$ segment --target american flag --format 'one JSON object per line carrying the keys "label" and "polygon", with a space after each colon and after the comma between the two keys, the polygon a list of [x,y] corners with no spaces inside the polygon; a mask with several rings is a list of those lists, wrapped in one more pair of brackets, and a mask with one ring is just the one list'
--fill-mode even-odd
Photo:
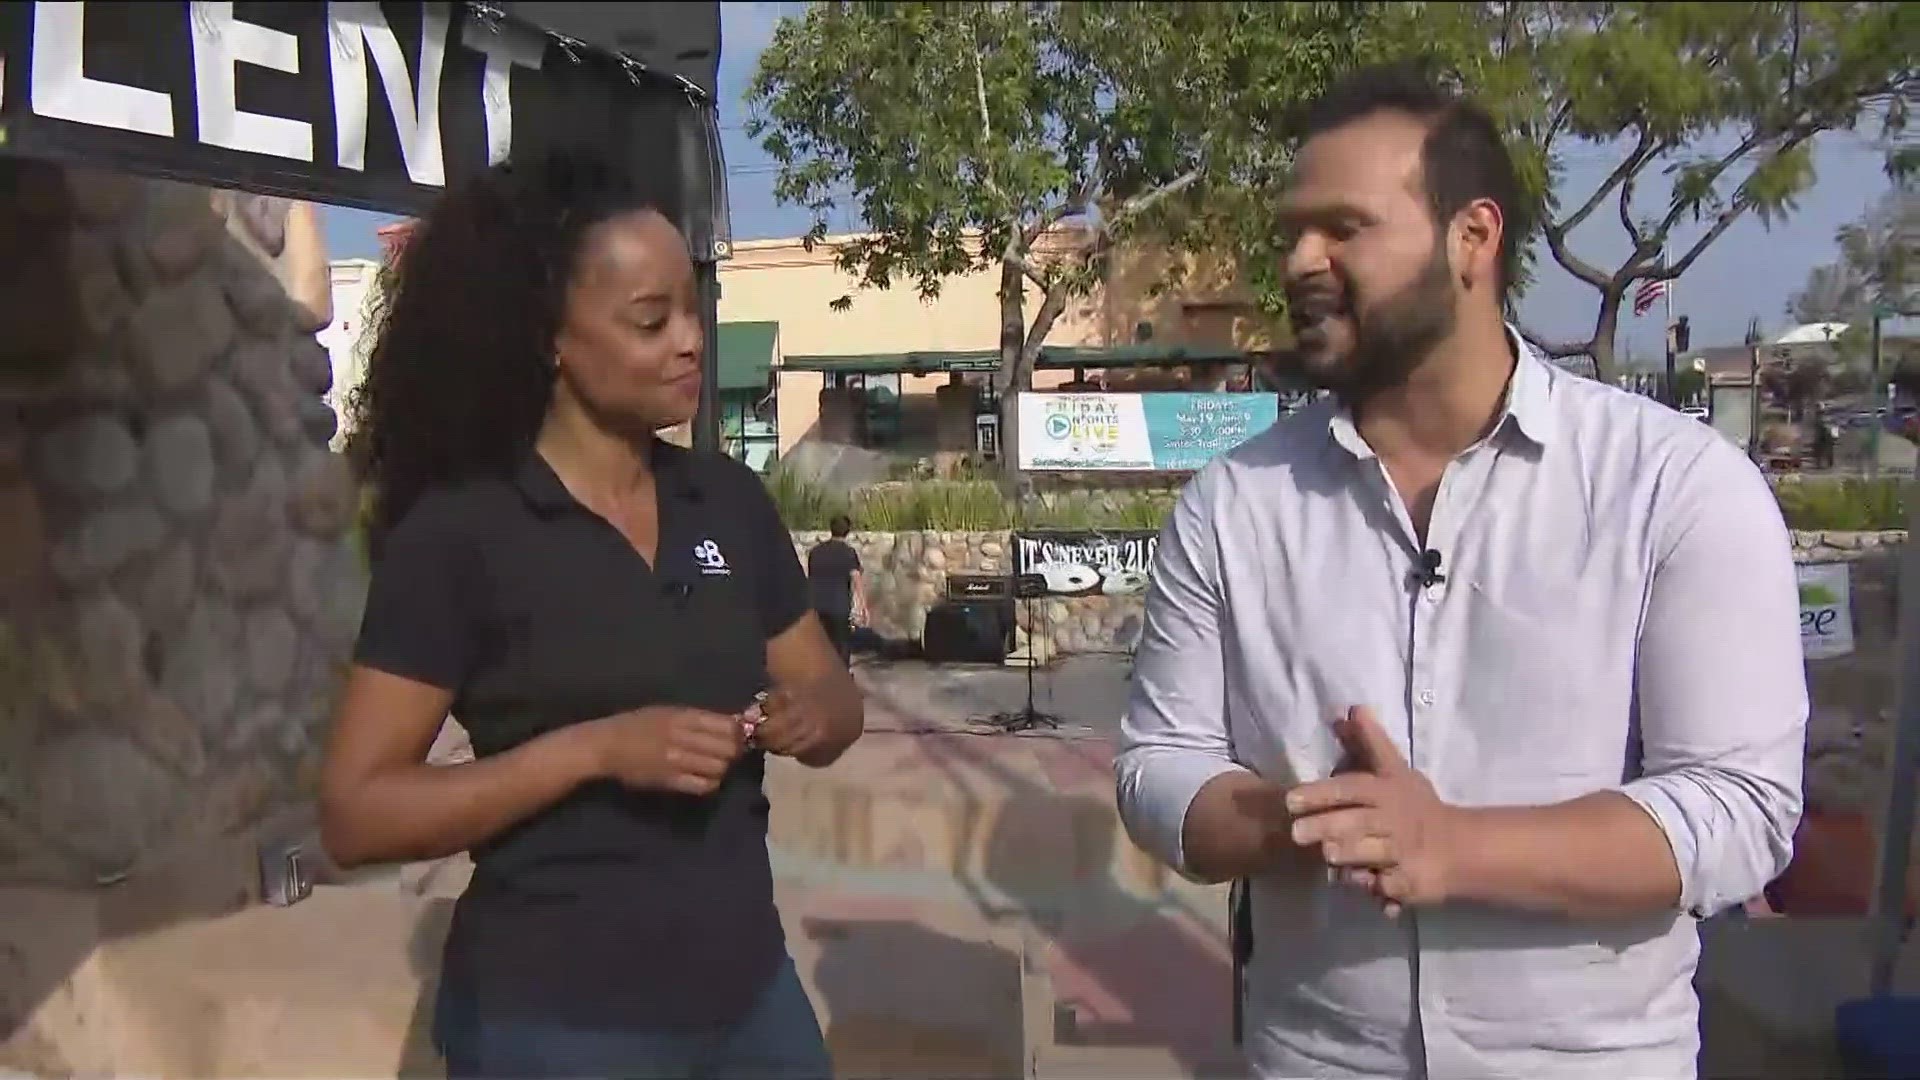
{"label": "american flag", "polygon": [[1639,285],[1635,292],[1633,300],[1633,311],[1636,316],[1643,315],[1668,292],[1669,282],[1662,280],[1646,280]]}

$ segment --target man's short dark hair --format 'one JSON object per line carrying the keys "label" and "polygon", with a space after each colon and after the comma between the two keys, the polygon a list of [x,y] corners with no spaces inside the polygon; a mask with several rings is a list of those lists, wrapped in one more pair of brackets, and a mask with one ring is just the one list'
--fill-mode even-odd
{"label": "man's short dark hair", "polygon": [[844,514],[833,517],[829,524],[831,535],[836,538],[844,538],[851,532],[852,526],[850,518]]}
{"label": "man's short dark hair", "polygon": [[1397,113],[1427,124],[1428,132],[1422,146],[1422,183],[1437,228],[1475,199],[1487,199],[1499,207],[1503,218],[1498,285],[1502,302],[1519,273],[1521,249],[1531,229],[1531,206],[1496,122],[1484,108],[1453,88],[1426,63],[1412,62],[1360,68],[1344,76],[1304,109],[1295,130],[1300,141],[1382,113]]}

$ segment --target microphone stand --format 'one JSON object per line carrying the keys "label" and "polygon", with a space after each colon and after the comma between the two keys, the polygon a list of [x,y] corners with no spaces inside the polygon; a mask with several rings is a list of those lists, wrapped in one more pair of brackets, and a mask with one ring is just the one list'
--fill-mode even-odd
{"label": "microphone stand", "polygon": [[1057,729],[1061,726],[1060,717],[1036,708],[1035,669],[1038,665],[1033,627],[1032,604],[1035,598],[1045,594],[1046,588],[1044,578],[1036,574],[1016,575],[1013,592],[1025,609],[1027,641],[1025,703],[1022,709],[997,712],[988,718],[988,723],[1006,733],[1013,734],[1040,728]]}

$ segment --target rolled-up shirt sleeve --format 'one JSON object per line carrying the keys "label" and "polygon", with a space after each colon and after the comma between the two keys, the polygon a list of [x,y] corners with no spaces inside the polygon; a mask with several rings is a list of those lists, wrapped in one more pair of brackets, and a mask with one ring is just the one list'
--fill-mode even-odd
{"label": "rolled-up shirt sleeve", "polygon": [[1211,510],[1212,473],[1203,472],[1183,493],[1161,533],[1146,596],[1143,630],[1135,651],[1131,690],[1115,763],[1118,808],[1133,842],[1175,869],[1187,873],[1181,838],[1187,811],[1196,794],[1213,778],[1240,768],[1234,761],[1225,715],[1225,663],[1222,648],[1222,607],[1217,540]]}
{"label": "rolled-up shirt sleeve", "polygon": [[1639,644],[1637,681],[1642,773],[1622,790],[1656,820],[1671,846],[1682,884],[1680,906],[1702,918],[1758,895],[1789,863],[1800,812],[1808,695],[1798,625],[1798,587],[1791,542],[1772,491],[1754,466],[1730,446],[1715,442],[1679,475],[1659,521],[1661,555],[1654,572]]}

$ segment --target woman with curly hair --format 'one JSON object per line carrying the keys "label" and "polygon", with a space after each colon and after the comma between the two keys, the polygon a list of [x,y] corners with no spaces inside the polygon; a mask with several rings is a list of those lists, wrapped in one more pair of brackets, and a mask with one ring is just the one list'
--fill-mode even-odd
{"label": "woman with curly hair", "polygon": [[[670,446],[654,433],[689,420],[698,400],[703,333],[692,265],[670,201],[596,165],[559,159],[535,168],[499,166],[439,201],[385,275],[385,307],[354,414],[353,454],[372,490],[373,578],[322,781],[323,842],[341,866],[432,859],[470,850],[475,874],[457,906],[446,946],[434,1034],[453,1076],[826,1077],[830,1071],[818,1024],[785,949],[766,848],[765,753],[820,767],[836,759],[862,732],[861,697],[814,615],[792,543],[757,476],[731,459]],[[449,713],[468,730],[477,760],[447,767],[425,762]]]}

